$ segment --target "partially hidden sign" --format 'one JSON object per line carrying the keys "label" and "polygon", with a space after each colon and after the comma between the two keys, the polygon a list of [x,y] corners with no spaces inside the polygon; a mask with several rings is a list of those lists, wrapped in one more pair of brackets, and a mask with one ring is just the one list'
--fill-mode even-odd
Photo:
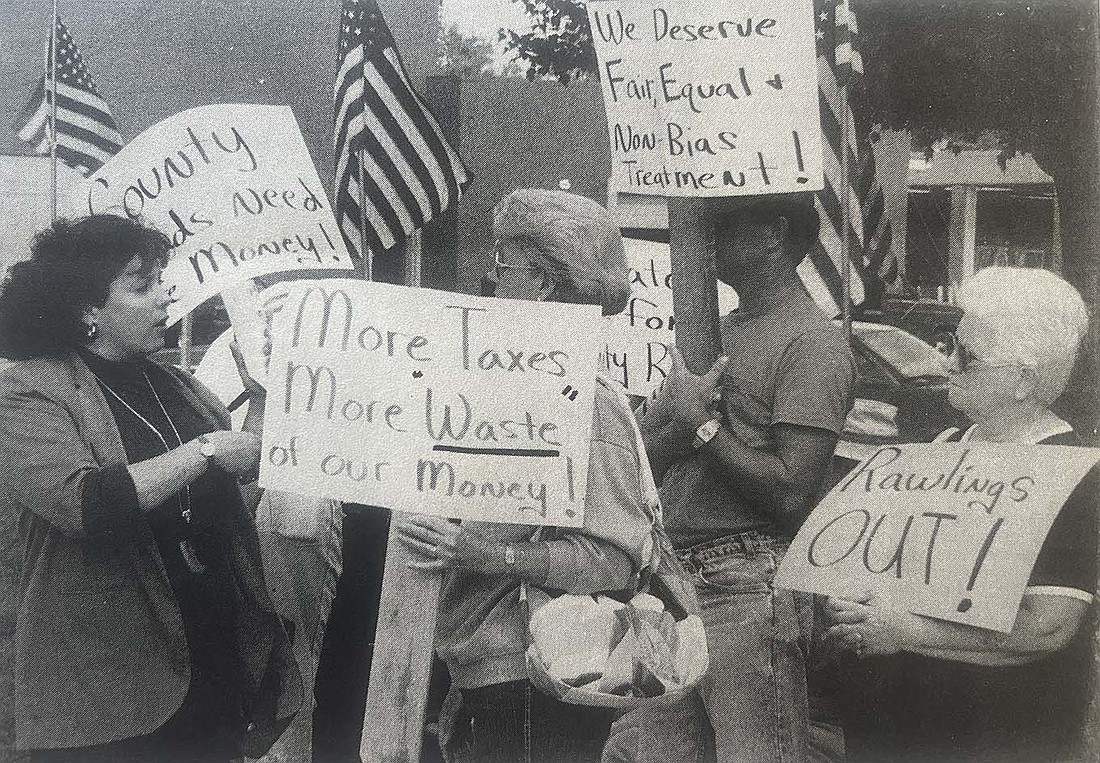
{"label": "partially hidden sign", "polygon": [[[628,238],[624,238],[631,288],[631,296],[625,311],[607,318],[608,325],[604,346],[600,353],[600,369],[609,379],[622,385],[628,393],[644,396],[650,394],[671,371],[672,359],[671,351],[675,341],[670,253],[669,244]],[[718,281],[719,312],[725,314],[738,306],[738,295],[730,286]]]}
{"label": "partially hidden sign", "polygon": [[598,349],[604,329],[599,307],[486,298],[345,279],[292,281],[272,288],[287,291],[274,323],[260,483],[264,487],[387,507],[400,511],[493,522],[582,526]]}
{"label": "partially hidden sign", "polygon": [[652,0],[592,0],[587,6],[597,56],[612,153],[612,183],[619,192],[669,196],[710,196],[753,195],[822,189],[823,181],[813,3],[809,0],[777,3],[764,0],[720,0],[706,3],[664,2]]}
{"label": "partially hidden sign", "polygon": [[174,246],[163,277],[176,301],[168,308],[171,323],[226,287],[250,278],[281,271],[353,268],[353,264],[338,230],[330,206],[291,109],[284,106],[221,104],[191,109],[159,122],[134,139],[76,190],[68,200],[67,215],[111,213],[140,219],[167,234]]}
{"label": "partially hidden sign", "polygon": [[1073,489],[1100,457],[1100,450],[1074,447],[963,443],[885,446],[854,468],[820,503],[801,528],[780,566],[774,584],[790,589],[850,597],[866,591],[882,592],[894,608],[1002,632],[1010,632],[1033,565],[1054,519]]}

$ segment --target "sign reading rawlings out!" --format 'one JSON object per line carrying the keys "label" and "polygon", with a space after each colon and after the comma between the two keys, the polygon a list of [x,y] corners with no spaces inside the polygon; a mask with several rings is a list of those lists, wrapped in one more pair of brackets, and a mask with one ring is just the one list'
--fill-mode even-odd
{"label": "sign reading rawlings out!", "polygon": [[335,498],[410,512],[494,522],[575,526],[582,525],[598,350],[603,328],[599,307],[485,298],[353,280],[295,281],[272,288],[287,291],[274,325],[260,485],[290,492]]}
{"label": "sign reading rawlings out!", "polygon": [[325,194],[290,107],[224,104],[195,108],[161,121],[138,136],[75,190],[68,200],[67,215],[109,213],[140,219],[167,234],[173,247],[163,278],[176,301],[169,307],[169,319],[173,322],[226,287],[260,275],[290,270],[351,269],[353,265],[336,225]]}
{"label": "sign reading rawlings out!", "polygon": [[823,185],[813,7],[811,1],[774,3],[766,0],[725,0],[703,3],[665,3],[652,0],[592,0],[587,7],[598,60],[612,152],[612,182],[618,191],[667,196],[708,196],[753,195],[822,189]]}
{"label": "sign reading rawlings out!", "polygon": [[1100,457],[1100,449],[979,443],[937,444],[885,446],[855,467],[816,507],[798,533],[779,568],[775,585],[815,593],[855,597],[867,591],[883,593],[894,608],[1004,632],[1010,631],[1031,572],[1048,531],[1073,489]]}

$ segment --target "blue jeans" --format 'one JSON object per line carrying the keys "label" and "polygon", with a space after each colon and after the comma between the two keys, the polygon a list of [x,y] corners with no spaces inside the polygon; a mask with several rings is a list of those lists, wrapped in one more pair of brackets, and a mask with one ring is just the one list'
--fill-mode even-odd
{"label": "blue jeans", "polygon": [[811,757],[806,665],[813,632],[813,603],[811,595],[773,588],[772,580],[788,543],[757,533],[743,533],[676,552],[687,571],[693,576],[700,599],[711,665],[696,694],[674,706],[630,712],[615,722],[603,763],[675,761],[679,763],[703,763],[714,759],[721,763],[784,763],[805,761]]}

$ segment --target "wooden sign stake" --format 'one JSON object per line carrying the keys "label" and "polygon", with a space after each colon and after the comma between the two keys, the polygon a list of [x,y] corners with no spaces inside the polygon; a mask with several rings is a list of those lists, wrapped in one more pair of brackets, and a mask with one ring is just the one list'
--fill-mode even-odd
{"label": "wooden sign stake", "polygon": [[360,749],[362,763],[419,763],[426,703],[429,685],[442,574],[408,568],[406,564],[411,554],[397,538],[395,528],[406,514],[394,512],[391,524]]}
{"label": "wooden sign stake", "polygon": [[683,355],[687,366],[693,373],[702,374],[707,372],[721,353],[713,226],[707,215],[707,200],[700,198],[668,198],[671,269],[671,282],[676,323],[675,329],[676,345]]}
{"label": "wooden sign stake", "polygon": [[[427,697],[430,679],[442,574],[409,568],[407,563],[412,553],[397,539],[396,528],[407,514],[393,512],[391,523],[360,748],[360,757],[363,763],[419,763]],[[406,245],[405,285],[420,287],[420,231],[411,235]]]}

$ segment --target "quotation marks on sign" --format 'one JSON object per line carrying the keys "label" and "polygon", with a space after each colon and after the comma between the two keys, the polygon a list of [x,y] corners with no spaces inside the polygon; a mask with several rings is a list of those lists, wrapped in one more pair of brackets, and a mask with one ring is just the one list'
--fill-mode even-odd
{"label": "quotation marks on sign", "polygon": [[772,79],[765,80],[765,83],[769,85],[776,90],[782,90],[783,86],[781,75],[777,72]]}
{"label": "quotation marks on sign", "polygon": [[414,370],[412,373],[412,378],[417,379],[419,379],[423,377],[423,371],[421,370]]}
{"label": "quotation marks on sign", "polygon": [[574,389],[570,385],[566,385],[561,394],[566,397],[571,401],[575,400],[578,395],[578,390]]}

